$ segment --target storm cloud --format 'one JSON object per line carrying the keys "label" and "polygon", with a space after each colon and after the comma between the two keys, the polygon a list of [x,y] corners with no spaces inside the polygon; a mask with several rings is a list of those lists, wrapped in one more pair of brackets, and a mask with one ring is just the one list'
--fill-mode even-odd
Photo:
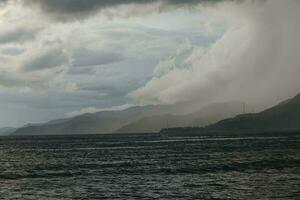
{"label": "storm cloud", "polygon": [[250,3],[240,4],[228,4],[215,10],[217,17],[221,19],[227,19],[230,25],[222,37],[213,44],[206,48],[201,47],[195,48],[191,54],[185,58],[185,62],[190,67],[181,69],[172,67],[166,74],[161,77],[154,76],[147,84],[129,95],[145,104],[166,104],[193,100],[203,104],[216,101],[239,100],[250,103],[260,110],[297,94],[300,90],[300,59],[299,55],[300,47],[298,36],[300,32],[299,12],[300,8],[300,2],[293,0],[282,1],[278,0],[270,0],[263,5],[257,6]]}
{"label": "storm cloud", "polygon": [[[165,8],[172,6],[180,6],[178,7],[186,6],[190,6],[201,3],[204,4],[212,4],[225,1],[231,1],[229,0],[168,0],[106,0],[102,1],[96,0],[27,0],[23,2],[27,6],[34,6],[39,8],[53,19],[62,21],[77,20],[83,19],[105,9],[114,9],[119,7],[128,5],[131,6],[143,6],[153,4],[158,4],[160,5],[154,8],[155,11],[161,11]],[[121,12],[117,10],[107,12],[109,16],[119,15],[119,13],[113,13],[116,12]],[[147,11],[143,11],[144,9],[143,7],[139,7],[135,9],[137,9],[144,14],[147,14]],[[130,13],[133,14],[134,12]]]}

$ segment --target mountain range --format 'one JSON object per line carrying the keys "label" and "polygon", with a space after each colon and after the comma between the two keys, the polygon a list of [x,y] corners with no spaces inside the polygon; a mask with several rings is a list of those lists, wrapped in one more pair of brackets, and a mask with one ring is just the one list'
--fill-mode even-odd
{"label": "mountain range", "polygon": [[298,95],[291,99],[284,101],[273,107],[258,113],[239,115],[235,117],[230,119],[226,119],[219,122],[206,127],[206,129],[210,130],[233,131],[300,131],[300,93]]}
{"label": "mountain range", "polygon": [[9,135],[16,131],[16,128],[10,127],[3,127],[5,128],[0,128],[0,136]]}
{"label": "mountain range", "polygon": [[282,102],[277,105],[258,113],[244,114],[238,115],[232,118],[228,118],[212,124],[202,127],[188,127],[166,128],[161,130],[160,132],[165,134],[179,134],[183,133],[196,134],[244,134],[252,133],[250,134],[259,133],[296,133],[300,132],[300,94],[291,99]]}
{"label": "mountain range", "polygon": [[[128,124],[120,128],[117,132],[122,133],[133,133],[154,132],[158,132],[162,129],[168,127],[168,128],[190,126],[196,126],[194,127],[204,126],[220,121],[220,120],[235,116],[242,113],[244,104],[240,102],[228,102],[224,103],[215,103],[201,108],[191,113],[185,114],[178,114],[176,115],[172,114],[160,115],[148,116]],[[247,107],[248,111],[250,108],[248,105]]]}
{"label": "mountain range", "polygon": [[[130,107],[124,110],[116,111],[103,111],[95,113],[89,113],[70,118],[54,120],[43,124],[30,124],[17,129],[11,128],[6,128],[0,129],[0,134],[11,135],[44,135],[83,134],[127,133],[141,133],[165,131],[167,130],[173,132],[183,131],[186,129],[190,132],[202,130],[209,131],[254,131],[258,132],[267,131],[296,131],[300,130],[300,94],[264,111],[257,113],[241,114],[250,110],[250,106],[240,102],[213,103],[203,107],[197,107],[196,104],[189,102],[171,105],[154,105]],[[176,127],[188,127],[184,129]]]}
{"label": "mountain range", "polygon": [[190,102],[171,105],[158,105],[138,106],[119,111],[103,111],[95,113],[88,113],[71,118],[55,120],[44,124],[30,124],[17,129],[12,135],[51,135],[56,134],[60,135],[65,134],[94,134],[117,133],[135,133],[158,132],[163,128],[168,127],[191,126],[204,126],[221,120],[226,118],[235,116],[243,111],[243,103],[239,102],[214,103],[207,106],[198,108],[198,107]]}

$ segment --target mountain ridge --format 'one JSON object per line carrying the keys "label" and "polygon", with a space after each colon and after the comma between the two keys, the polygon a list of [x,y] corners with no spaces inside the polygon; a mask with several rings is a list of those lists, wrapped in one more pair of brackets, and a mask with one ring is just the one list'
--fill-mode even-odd
{"label": "mountain ridge", "polygon": [[[188,114],[174,115],[175,114],[159,115],[149,116],[138,120],[124,126],[120,128],[117,132],[120,133],[134,133],[149,132],[150,129],[152,133],[153,132],[158,132],[164,128],[172,128],[180,126],[205,126],[227,118],[232,117],[236,115],[241,113],[243,109],[244,103],[235,101],[231,102],[216,103],[205,106],[198,110]],[[247,108],[251,108],[248,105]]]}
{"label": "mountain ridge", "polygon": [[[169,124],[173,127],[180,126],[187,126],[193,124],[206,125],[213,122],[233,116],[241,112],[242,108],[242,103],[233,102],[229,103],[218,103],[203,107],[198,111],[199,113],[195,112],[188,114],[183,112],[187,107],[191,105],[182,103],[177,105],[158,105],[136,106],[118,111],[102,111],[95,113],[88,113],[71,118],[54,120],[44,124],[35,124],[22,127],[16,130],[12,135],[37,135],[86,134],[124,133],[158,132],[167,126],[166,121],[169,120]],[[199,114],[201,112],[208,112],[204,115]],[[221,118],[217,118],[214,116],[222,116]],[[197,110],[196,106],[193,110]],[[179,113],[185,113],[182,115]]]}
{"label": "mountain ridge", "polygon": [[170,129],[163,129],[161,132],[167,133],[184,131],[185,129],[191,132],[253,132],[287,132],[300,131],[300,93],[294,97],[287,100],[283,101],[276,105],[272,107],[262,111],[258,113],[254,113],[238,115],[232,118],[225,119],[213,124],[203,127],[199,127],[195,128],[191,127],[186,127]]}
{"label": "mountain ridge", "polygon": [[0,128],[0,136],[4,136],[9,135],[15,131],[17,129],[13,127],[2,127],[4,128]]}

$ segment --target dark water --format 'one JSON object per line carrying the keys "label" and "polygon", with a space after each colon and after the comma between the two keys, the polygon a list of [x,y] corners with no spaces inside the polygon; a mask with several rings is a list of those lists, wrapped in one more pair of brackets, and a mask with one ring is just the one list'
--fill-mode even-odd
{"label": "dark water", "polygon": [[158,135],[151,134],[147,135],[125,135],[44,137],[0,138],[0,199],[173,199],[180,199],[184,200],[193,199],[300,199],[300,137],[262,137],[258,138],[250,137],[246,138],[230,137],[202,137],[198,136],[188,137],[170,137],[166,138]]}

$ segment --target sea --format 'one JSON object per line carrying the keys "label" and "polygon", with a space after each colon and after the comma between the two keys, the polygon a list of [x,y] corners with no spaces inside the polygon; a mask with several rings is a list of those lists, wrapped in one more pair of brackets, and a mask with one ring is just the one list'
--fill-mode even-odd
{"label": "sea", "polygon": [[300,135],[286,136],[249,136],[245,137],[235,136],[219,136],[181,135],[167,136],[163,134],[123,134],[91,135],[0,137],[0,199],[23,200],[91,199],[134,200],[145,200],[160,199],[165,200],[232,199],[300,199]]}

